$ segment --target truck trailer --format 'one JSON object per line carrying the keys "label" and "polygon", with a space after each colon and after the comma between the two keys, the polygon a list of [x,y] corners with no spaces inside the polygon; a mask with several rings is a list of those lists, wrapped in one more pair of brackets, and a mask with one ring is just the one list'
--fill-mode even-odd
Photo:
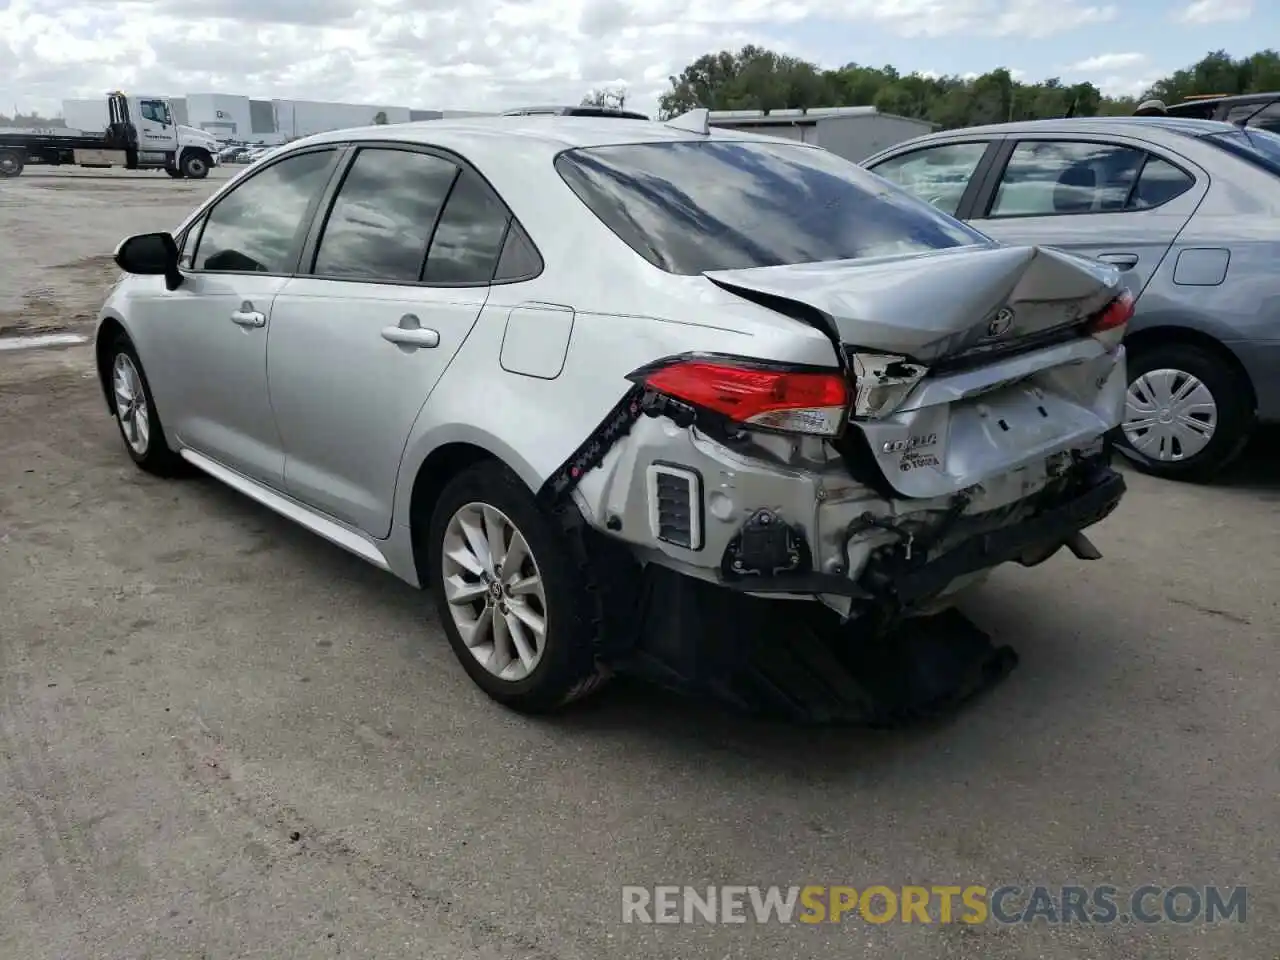
{"label": "truck trailer", "polygon": [[206,132],[176,124],[167,97],[131,97],[117,91],[107,96],[107,125],[101,132],[40,133],[0,131],[0,179],[19,176],[28,164],[75,165],[90,167],[122,166],[128,169],[162,169],[173,178],[203,179],[217,162],[218,145],[214,137]]}

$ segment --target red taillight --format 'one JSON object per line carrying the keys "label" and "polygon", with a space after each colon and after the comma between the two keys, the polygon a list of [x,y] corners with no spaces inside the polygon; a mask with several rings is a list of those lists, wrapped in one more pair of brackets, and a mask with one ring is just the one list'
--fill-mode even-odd
{"label": "red taillight", "polygon": [[1127,291],[1116,298],[1093,319],[1089,325],[1088,332],[1094,334],[1106,332],[1123,326],[1129,322],[1133,316],[1135,307],[1135,302],[1132,294]]}
{"label": "red taillight", "polygon": [[714,412],[737,422],[777,431],[829,436],[839,435],[848,416],[849,391],[846,380],[838,370],[816,372],[747,361],[696,359],[676,359],[670,362],[636,372],[631,378],[653,391],[699,409]]}

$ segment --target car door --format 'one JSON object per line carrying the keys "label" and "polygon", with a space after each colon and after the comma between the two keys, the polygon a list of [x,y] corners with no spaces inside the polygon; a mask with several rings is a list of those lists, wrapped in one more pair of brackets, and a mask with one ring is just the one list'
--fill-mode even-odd
{"label": "car door", "polygon": [[1049,135],[1008,139],[969,219],[975,228],[1004,243],[1053,246],[1117,265],[1125,283],[1135,296],[1139,297],[1207,189],[1208,177],[1188,162],[1138,141],[1095,137],[1083,139]]}
{"label": "car door", "polygon": [[982,178],[976,174],[986,170],[990,160],[998,151],[1000,140],[974,139],[912,148],[875,161],[869,167],[873,172],[954,217],[962,216],[976,194]]}
{"label": "car door", "polygon": [[139,141],[137,149],[147,154],[149,158],[173,150],[176,143],[176,131],[168,102],[163,99],[140,99],[138,103],[136,126]]}
{"label": "car door", "polygon": [[288,493],[325,514],[379,538],[389,535],[399,463],[411,428],[430,393],[474,325],[486,301],[511,216],[481,176],[457,157],[411,146],[370,144],[357,149],[304,255],[305,273],[285,283],[274,304],[267,367],[274,410],[286,453],[285,482]]}
{"label": "car door", "polygon": [[156,353],[143,358],[165,423],[178,442],[260,482],[280,488],[283,482],[283,454],[267,390],[267,344],[273,300],[295,269],[311,218],[334,168],[339,150],[330,147],[294,154],[253,173],[221,197],[182,235],[182,284],[170,292],[160,283],[136,309],[136,319],[150,328],[142,339]]}

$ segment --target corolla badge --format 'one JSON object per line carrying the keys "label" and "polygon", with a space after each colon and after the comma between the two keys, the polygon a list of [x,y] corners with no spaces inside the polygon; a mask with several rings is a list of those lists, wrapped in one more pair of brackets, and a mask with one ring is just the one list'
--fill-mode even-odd
{"label": "corolla badge", "polygon": [[989,338],[999,337],[1008,331],[1012,325],[1014,318],[1014,313],[1012,309],[1006,307],[1001,309],[989,323],[987,328],[986,337]]}

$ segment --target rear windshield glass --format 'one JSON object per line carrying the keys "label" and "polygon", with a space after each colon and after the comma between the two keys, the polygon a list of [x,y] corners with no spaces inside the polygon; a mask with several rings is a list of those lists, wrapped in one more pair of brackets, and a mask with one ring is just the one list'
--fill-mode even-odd
{"label": "rear windshield glass", "polygon": [[1225,150],[1273,173],[1280,176],[1280,135],[1267,131],[1251,127],[1209,135],[1204,138]]}
{"label": "rear windshield glass", "polygon": [[610,229],[653,264],[674,274],[693,275],[707,271],[862,258],[990,243],[989,239],[867,171],[824,150],[799,145],[709,140],[619,145],[574,149],[561,154],[555,162],[560,175],[581,199]]}

